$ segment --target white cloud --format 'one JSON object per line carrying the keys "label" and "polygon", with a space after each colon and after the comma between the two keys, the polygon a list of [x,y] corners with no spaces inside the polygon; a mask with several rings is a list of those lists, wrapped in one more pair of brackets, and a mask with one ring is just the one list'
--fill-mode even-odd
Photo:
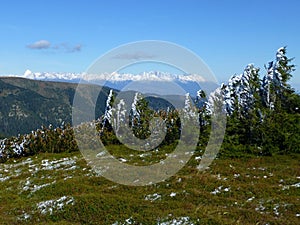
{"label": "white cloud", "polygon": [[31,44],[27,45],[28,48],[33,49],[39,49],[37,50],[44,49],[48,49],[51,45],[51,43],[49,41],[45,40],[41,40],[37,41]]}

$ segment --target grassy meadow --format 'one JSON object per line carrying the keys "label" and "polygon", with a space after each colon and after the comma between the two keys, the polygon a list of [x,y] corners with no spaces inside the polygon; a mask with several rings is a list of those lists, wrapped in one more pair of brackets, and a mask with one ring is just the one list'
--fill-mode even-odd
{"label": "grassy meadow", "polygon": [[[300,224],[300,155],[275,155],[271,157],[247,157],[236,159],[222,157],[215,159],[207,170],[200,172],[195,168],[201,159],[199,154],[192,157],[188,164],[175,175],[163,182],[147,186],[138,187],[121,185],[108,180],[94,173],[79,152],[71,153],[41,153],[28,158],[11,159],[4,163],[0,164],[0,224],[244,224]],[[138,157],[127,157],[127,163],[132,164],[142,163],[149,160],[146,153]],[[117,157],[126,157],[126,150],[119,146],[111,146],[110,150]],[[170,149],[160,149],[161,153]],[[162,157],[159,153],[157,157]]]}

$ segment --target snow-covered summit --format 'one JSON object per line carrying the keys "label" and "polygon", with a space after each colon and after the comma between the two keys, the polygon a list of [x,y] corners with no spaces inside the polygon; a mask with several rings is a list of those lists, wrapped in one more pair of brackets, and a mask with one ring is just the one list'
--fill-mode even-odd
{"label": "snow-covered summit", "polygon": [[32,78],[33,80],[34,76],[33,75],[35,74],[31,73],[33,72],[28,69],[24,72],[23,76],[28,78]]}

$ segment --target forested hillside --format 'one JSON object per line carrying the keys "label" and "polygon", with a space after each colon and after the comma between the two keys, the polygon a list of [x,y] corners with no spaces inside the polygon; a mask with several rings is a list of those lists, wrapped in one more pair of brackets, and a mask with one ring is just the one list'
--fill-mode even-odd
{"label": "forested hillside", "polygon": [[[72,83],[41,81],[20,78],[12,77],[1,77],[0,82],[0,137],[16,136],[19,134],[25,134],[44,126],[48,127],[50,124],[54,127],[59,127],[63,122],[66,124],[71,122],[72,106],[74,95],[78,84]],[[104,114],[105,100],[109,91],[107,88],[103,88],[96,103],[97,107],[96,115],[99,116]],[[94,104],[87,99],[92,92],[96,92],[97,88],[93,85],[88,85],[87,88],[91,93],[80,93],[82,100],[88,104]]]}

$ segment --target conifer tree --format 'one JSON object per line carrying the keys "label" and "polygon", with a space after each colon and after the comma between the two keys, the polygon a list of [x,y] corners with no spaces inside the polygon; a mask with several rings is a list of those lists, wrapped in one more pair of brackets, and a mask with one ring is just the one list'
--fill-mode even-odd
{"label": "conifer tree", "polygon": [[262,84],[262,95],[264,104],[272,110],[276,107],[278,110],[282,107],[288,107],[287,100],[292,93],[294,92],[288,82],[292,76],[291,74],[294,70],[294,65],[289,63],[293,60],[292,59],[288,59],[286,55],[286,47],[282,47],[277,50],[276,56],[276,60],[269,63],[267,70],[267,74],[264,76]]}
{"label": "conifer tree", "polygon": [[282,153],[299,152],[300,145],[299,141],[300,133],[300,116],[297,110],[300,104],[299,97],[294,91],[288,83],[291,77],[295,66],[291,63],[292,59],[288,59],[286,55],[286,48],[284,47],[278,49],[275,62],[270,62],[268,67],[267,74],[264,76],[262,86],[262,95],[264,104],[267,108],[262,126],[262,137],[263,154]]}

